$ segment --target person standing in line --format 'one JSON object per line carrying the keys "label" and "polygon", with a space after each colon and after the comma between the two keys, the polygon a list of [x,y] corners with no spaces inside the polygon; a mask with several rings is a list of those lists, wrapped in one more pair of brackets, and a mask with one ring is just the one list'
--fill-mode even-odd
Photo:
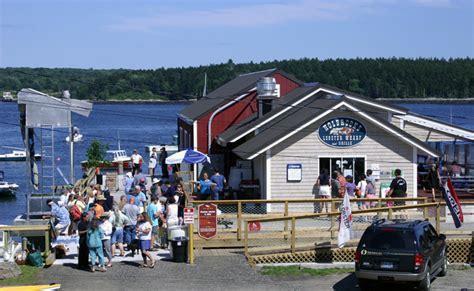
{"label": "person standing in line", "polygon": [[[407,183],[405,179],[401,177],[401,170],[396,168],[395,172],[394,172],[396,176],[392,181],[390,185],[390,189],[387,193],[387,197],[390,198],[390,197],[397,198],[402,198],[407,197]],[[398,201],[398,200],[394,202],[395,207],[396,206],[401,206],[405,205],[405,201]],[[399,217],[402,218],[404,217]]]}
{"label": "person standing in line", "polygon": [[153,251],[155,250],[155,239],[157,238],[159,229],[159,215],[157,203],[158,203],[158,198],[156,195],[152,195],[151,198],[151,202],[147,208],[147,213],[151,223],[152,227],[152,231],[150,241],[151,246],[150,250]]}
{"label": "person standing in line", "polygon": [[220,173],[219,168],[215,168],[215,174],[211,176],[210,180],[216,185],[213,191],[212,195],[211,200],[219,200],[220,197],[223,197],[224,192],[224,188],[227,183],[226,178],[222,175]]}
{"label": "person standing in line", "polygon": [[112,257],[116,256],[115,255],[116,246],[118,246],[120,252],[120,256],[125,256],[123,244],[123,232],[124,226],[128,224],[129,220],[127,216],[120,211],[119,207],[115,204],[114,210],[110,218],[113,228],[113,232],[111,238],[111,249]]}
{"label": "person standing in line", "polygon": [[140,212],[139,208],[135,203],[135,197],[132,196],[129,201],[124,207],[122,211],[127,217],[129,222],[125,224],[124,231],[124,241],[127,245],[127,248],[130,249],[130,245],[131,243],[135,238],[135,227],[137,223],[137,217]]}
{"label": "person standing in line", "polygon": [[151,154],[150,153],[150,158],[148,166],[150,178],[154,178],[155,174],[155,170],[157,163],[157,156],[156,147],[153,147]]}
{"label": "person standing in line", "polygon": [[[359,198],[366,198],[367,188],[366,176],[365,174],[361,174],[359,177],[359,181],[356,188],[356,196]],[[358,206],[359,209],[363,209],[366,208],[367,202],[357,202]]]}
{"label": "person standing in line", "polygon": [[140,155],[139,154],[137,149],[135,149],[131,157],[132,165],[132,175],[135,176],[135,175],[140,168],[141,170],[141,164],[143,160],[142,156]]}
{"label": "person standing in line", "polygon": [[124,181],[125,193],[128,194],[129,194],[134,182],[134,181],[133,177],[132,172],[127,172]]}
{"label": "person standing in line", "polygon": [[[155,264],[154,260],[149,251],[151,248],[152,224],[151,226],[150,220],[146,212],[144,212],[138,215],[138,224],[136,228],[137,235],[139,239],[139,248],[140,248],[143,260],[143,264],[142,267],[154,268]],[[147,259],[151,260],[151,264],[147,264]]]}
{"label": "person standing in line", "polygon": [[71,224],[70,215],[69,211],[63,206],[60,206],[57,204],[51,199],[47,199],[46,203],[50,208],[51,209],[50,213],[43,216],[43,219],[54,218],[55,218],[56,221],[55,228],[59,235],[66,235],[70,224]]}
{"label": "person standing in line", "polygon": [[[330,178],[328,174],[328,170],[326,169],[322,169],[320,174],[317,179],[316,184],[316,185],[319,190],[319,196],[323,199],[327,199],[331,198]],[[323,202],[322,205],[321,210],[322,212],[325,208],[327,213],[329,211],[327,202]]]}
{"label": "person standing in line", "polygon": [[87,232],[87,245],[89,249],[89,254],[91,258],[91,264],[90,271],[95,272],[96,259],[98,256],[100,271],[105,273],[106,269],[104,264],[104,260],[102,240],[104,236],[103,232],[99,226],[99,219],[94,218],[91,223],[89,230]]}
{"label": "person standing in line", "polygon": [[98,219],[100,219],[101,215],[104,214],[105,210],[104,211],[104,206],[106,199],[103,195],[100,195],[96,197],[95,212],[97,220]]}
{"label": "person standing in line", "polygon": [[168,154],[165,147],[160,148],[159,163],[161,165],[162,173],[162,178],[167,179],[169,178],[168,166],[166,163],[166,159],[168,156]]}
{"label": "person standing in line", "polygon": [[159,179],[155,178],[153,178],[152,182],[152,186],[150,188],[150,196],[161,196],[161,190],[160,183]]}
{"label": "person standing in line", "polygon": [[428,174],[427,179],[430,185],[431,189],[432,198],[432,202],[435,202],[436,200],[436,191],[439,190],[440,184],[440,177],[437,165],[433,163],[428,172]]}
{"label": "person standing in line", "polygon": [[[366,197],[372,199],[373,199],[377,198],[376,185],[375,187],[376,180],[374,176],[372,175],[373,173],[374,172],[370,169],[369,168],[366,172],[366,183],[367,181],[366,190]],[[377,204],[377,202],[366,202],[370,204],[367,204],[368,208],[372,208],[376,206]]]}
{"label": "person standing in line", "polygon": [[113,227],[110,221],[109,220],[110,216],[108,212],[104,212],[100,217],[100,224],[99,226],[103,233],[104,234],[102,240],[103,251],[108,260],[106,267],[112,267],[112,255],[113,255],[111,251],[111,236],[113,231]]}
{"label": "person standing in line", "polygon": [[143,212],[144,207],[144,203],[147,201],[147,197],[146,196],[142,191],[142,190],[141,186],[137,185],[136,187],[135,185],[135,192],[134,190],[135,196],[135,204],[140,208],[140,212]]}
{"label": "person standing in line", "polygon": [[86,212],[85,212],[81,214],[81,219],[78,223],[79,243],[78,265],[78,269],[83,270],[89,268],[89,250],[87,244],[87,233],[90,225],[88,213]]}

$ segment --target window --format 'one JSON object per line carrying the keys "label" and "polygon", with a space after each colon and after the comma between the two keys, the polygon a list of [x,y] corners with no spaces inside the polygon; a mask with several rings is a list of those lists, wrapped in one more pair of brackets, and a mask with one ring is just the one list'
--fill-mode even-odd
{"label": "window", "polygon": [[345,176],[349,175],[353,177],[356,184],[359,182],[359,176],[365,173],[365,158],[351,157],[335,157],[325,158],[323,157],[319,159],[319,170],[320,174],[323,169],[327,169],[329,173],[336,171],[340,172]]}

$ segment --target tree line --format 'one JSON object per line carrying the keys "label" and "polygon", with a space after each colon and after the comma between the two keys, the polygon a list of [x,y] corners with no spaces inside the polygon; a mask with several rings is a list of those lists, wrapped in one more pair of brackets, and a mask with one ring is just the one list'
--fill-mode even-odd
{"label": "tree line", "polygon": [[274,68],[279,68],[305,82],[319,82],[374,98],[423,98],[427,97],[450,98],[461,98],[474,97],[474,60],[470,58],[443,59],[429,58],[408,59],[404,58],[383,58],[329,59],[325,60],[302,58],[304,59],[235,64],[231,59],[225,63],[193,67],[146,69],[141,70],[121,69],[107,69],[39,68],[0,68],[0,91],[18,91],[23,88],[31,88],[54,95],[64,90],[69,90],[73,98],[94,100],[153,99],[176,100],[199,98],[202,94],[204,83],[204,74],[207,73],[207,93],[240,74]]}

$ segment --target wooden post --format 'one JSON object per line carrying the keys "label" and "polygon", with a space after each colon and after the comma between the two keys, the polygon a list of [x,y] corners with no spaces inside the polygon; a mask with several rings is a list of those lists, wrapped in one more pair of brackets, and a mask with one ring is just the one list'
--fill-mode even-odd
{"label": "wooden post", "polygon": [[[240,201],[238,201],[237,208],[237,240],[241,240],[242,222],[242,202]],[[246,227],[247,229],[247,226]]]}
{"label": "wooden post", "polygon": [[189,237],[188,248],[188,256],[189,264],[192,265],[194,264],[194,234],[193,225],[192,223],[188,225],[188,233]]}
{"label": "wooden post", "polygon": [[[287,240],[288,236],[286,234],[288,230],[288,220],[285,220],[284,223],[284,239]],[[285,201],[284,206],[284,217],[287,217],[288,216],[289,208],[288,201]]]}
{"label": "wooden post", "polygon": [[440,230],[440,206],[439,202],[436,206],[436,230],[439,234]]}
{"label": "wooden post", "polygon": [[[428,217],[428,207],[423,207],[423,215],[424,219],[427,219]],[[428,199],[426,196],[424,199],[424,203],[423,201],[424,204],[428,203]]]}
{"label": "wooden post", "polygon": [[296,221],[295,217],[292,217],[291,224],[291,253],[295,253],[296,247]]}
{"label": "wooden post", "polygon": [[249,222],[245,221],[244,238],[244,249],[245,247],[244,252],[245,256],[248,257],[248,244],[249,246],[248,237],[248,223]]}
{"label": "wooden post", "polygon": [[[331,225],[330,226],[331,239],[334,239],[335,237],[335,232],[336,220],[336,216],[332,215],[330,218]],[[331,202],[331,212],[335,212],[336,210],[335,202],[333,199]]]}
{"label": "wooden post", "polygon": [[393,211],[392,208],[389,208],[388,213],[388,219],[391,220],[393,215]]}
{"label": "wooden post", "polygon": [[[382,202],[381,198],[378,198],[377,204],[377,208],[381,208],[382,206]],[[377,218],[380,219],[382,218],[382,213],[383,212],[379,211],[377,213]]]}

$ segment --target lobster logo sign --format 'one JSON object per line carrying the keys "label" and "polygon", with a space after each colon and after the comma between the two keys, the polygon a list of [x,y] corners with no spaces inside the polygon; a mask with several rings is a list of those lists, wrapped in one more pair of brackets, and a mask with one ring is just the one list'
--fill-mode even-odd
{"label": "lobster logo sign", "polygon": [[335,147],[342,148],[354,146],[358,144],[365,138],[366,134],[366,129],[363,124],[356,120],[349,118],[342,117],[340,118],[335,118],[328,120],[322,124],[319,128],[318,133],[320,140],[324,143],[330,146]]}

